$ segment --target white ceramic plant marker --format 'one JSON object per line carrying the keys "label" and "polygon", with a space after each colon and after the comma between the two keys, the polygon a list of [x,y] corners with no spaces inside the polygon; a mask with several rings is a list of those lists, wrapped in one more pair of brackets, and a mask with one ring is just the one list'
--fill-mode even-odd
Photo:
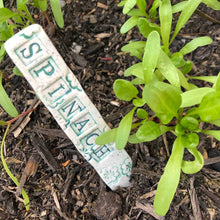
{"label": "white ceramic plant marker", "polygon": [[21,31],[8,40],[5,44],[5,48],[8,54],[35,91],[41,100],[51,113],[61,127],[83,156],[87,159],[107,185],[113,190],[119,186],[124,187],[129,186],[129,180],[132,162],[125,150],[118,151],[113,143],[101,146],[95,144],[95,138],[109,128],[102,118],[99,112],[86,95],[78,81],[61,57],[40,25],[34,24]]}

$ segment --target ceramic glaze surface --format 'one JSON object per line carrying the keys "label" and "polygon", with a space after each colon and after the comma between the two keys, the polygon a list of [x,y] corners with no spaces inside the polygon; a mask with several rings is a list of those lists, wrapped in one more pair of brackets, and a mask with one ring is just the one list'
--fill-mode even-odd
{"label": "ceramic glaze surface", "polygon": [[40,99],[52,114],[60,126],[82,155],[96,170],[105,183],[113,190],[119,186],[124,187],[129,186],[129,180],[132,162],[125,150],[117,150],[114,143],[100,146],[95,144],[96,137],[109,129],[96,108],[85,93],[77,79],[65,63],[40,25],[34,24],[21,31],[8,40],[5,44],[5,48],[8,54],[30,84]]}

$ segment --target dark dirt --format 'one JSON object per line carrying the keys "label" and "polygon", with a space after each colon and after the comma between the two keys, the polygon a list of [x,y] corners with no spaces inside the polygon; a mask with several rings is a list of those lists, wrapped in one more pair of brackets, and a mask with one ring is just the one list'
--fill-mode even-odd
{"label": "dark dirt", "polygon": [[[10,170],[19,180],[26,170],[28,175],[24,187],[30,198],[30,211],[26,212],[23,203],[15,199],[16,188],[0,162],[0,219],[88,219],[155,219],[151,209],[158,181],[163,172],[168,157],[166,153],[163,136],[152,142],[135,145],[128,145],[126,149],[132,158],[133,166],[130,187],[117,190],[113,193],[103,183],[92,167],[82,157],[73,145],[66,137],[44,106],[38,103],[37,108],[30,116],[30,120],[17,137],[14,136],[18,123],[13,124],[6,140],[5,147],[5,157]],[[52,36],[50,26],[46,25],[46,31],[63,58],[79,80],[89,97],[96,106],[110,127],[117,126],[121,118],[133,106],[117,99],[114,95],[112,87],[115,79],[121,78],[125,69],[139,60],[121,53],[120,48],[131,40],[138,40],[143,39],[135,27],[125,35],[121,35],[119,30],[126,18],[117,6],[118,0],[92,0],[88,1],[82,0],[68,0],[63,10],[65,26],[62,30],[55,26],[56,34]],[[217,164],[204,167],[199,173],[192,175],[182,174],[180,183],[175,197],[165,219],[199,219],[199,210],[203,219],[220,219],[220,201],[219,197],[220,173],[216,169]],[[211,45],[198,49],[188,56],[195,64],[190,75],[217,75],[220,69],[220,24],[209,20],[195,13],[178,36],[172,47],[172,51],[178,50],[188,41],[198,36],[209,36],[214,40]],[[7,56],[0,65],[1,70],[10,77],[11,81],[4,80],[4,86],[20,114],[35,105],[37,101],[35,95],[25,79],[12,75],[12,63]],[[206,160],[208,151],[211,158],[219,155],[220,143],[207,136],[201,136],[199,149]],[[220,13],[201,5],[199,9],[220,22]],[[43,17],[35,8],[32,12],[36,19],[36,23],[43,25]],[[170,152],[174,138],[170,133],[165,136]],[[10,118],[0,108],[0,120],[9,120]],[[47,163],[40,156],[42,152],[41,148],[46,149]],[[6,127],[0,127],[1,140]],[[80,53],[75,52],[77,45],[82,47]],[[179,15],[174,15],[175,21]],[[196,204],[200,206],[196,209]]]}

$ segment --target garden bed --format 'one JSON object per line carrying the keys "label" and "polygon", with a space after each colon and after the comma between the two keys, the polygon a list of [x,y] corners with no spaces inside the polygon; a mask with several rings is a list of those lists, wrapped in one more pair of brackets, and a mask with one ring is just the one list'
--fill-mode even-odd
{"label": "garden bed", "polygon": [[[30,211],[26,212],[22,202],[16,200],[14,193],[17,189],[1,165],[0,182],[0,219],[114,219],[154,219],[152,211],[152,205],[157,184],[162,174],[168,158],[167,148],[170,152],[175,137],[170,133],[152,142],[134,145],[127,145],[126,149],[133,161],[133,166],[130,187],[118,189],[114,193],[104,184],[91,166],[80,154],[59,127],[44,105],[38,101],[32,89],[24,78],[12,75],[13,64],[7,55],[0,64],[0,68],[9,77],[11,81],[4,80],[4,87],[20,114],[21,113],[36,106],[35,111],[12,125],[5,144],[6,152],[5,158],[10,169],[17,178],[21,178],[28,161],[32,164],[39,164],[34,175],[29,177],[24,186],[30,198]],[[131,40],[140,40],[141,36],[135,28],[124,35],[120,34],[120,27],[125,22],[126,18],[117,6],[118,1],[112,0],[87,1],[79,0],[68,0],[63,10],[65,25],[62,29],[55,26],[55,36],[38,10],[32,10],[36,22],[42,25],[66,63],[78,79],[89,97],[110,127],[116,127],[123,115],[132,109],[132,104],[122,102],[115,97],[112,87],[115,79],[122,78],[124,70],[139,60],[121,52],[120,48]],[[180,183],[175,198],[165,219],[200,219],[217,219],[220,214],[219,189],[220,179],[218,164],[206,166],[199,172],[193,175],[182,174]],[[172,51],[177,51],[188,41],[198,36],[210,36],[213,40],[213,44],[198,49],[188,56],[195,63],[190,75],[217,75],[220,70],[220,49],[219,45],[220,37],[220,13],[210,9],[201,4],[198,11],[191,18],[173,43]],[[213,156],[218,157],[220,146],[217,140],[205,136],[200,136],[199,149],[206,159]],[[48,156],[46,159],[47,163],[39,156],[42,152],[41,147],[47,148],[55,160]],[[11,118],[0,108],[0,119],[5,121]],[[6,127],[1,127],[0,132],[2,138]],[[24,126],[28,116],[31,120]],[[177,19],[178,14],[174,14],[174,20]],[[53,19],[49,10],[49,17]],[[215,19],[210,21],[209,16]]]}

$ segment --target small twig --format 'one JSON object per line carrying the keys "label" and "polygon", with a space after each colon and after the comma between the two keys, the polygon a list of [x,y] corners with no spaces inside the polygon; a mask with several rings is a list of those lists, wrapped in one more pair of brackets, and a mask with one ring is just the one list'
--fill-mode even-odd
{"label": "small twig", "polygon": [[152,205],[149,203],[147,203],[143,204],[138,201],[136,203],[136,207],[140,209],[154,217],[155,219],[162,220],[166,218],[163,216],[158,216],[154,211],[153,205]]}
{"label": "small twig", "polygon": [[204,165],[208,165],[218,163],[220,162],[220,156],[212,158],[209,158],[204,161]]}
{"label": "small twig", "polygon": [[54,208],[60,216],[61,217],[65,220],[73,220],[73,219],[68,217],[59,209],[55,206]]}
{"label": "small twig", "polygon": [[220,200],[218,195],[216,195],[208,190],[203,186],[201,186],[201,190],[210,198],[211,198],[214,203],[215,203],[216,207],[218,207],[219,210],[220,208]]}
{"label": "small twig", "polygon": [[77,167],[76,167],[73,169],[71,169],[67,176],[67,177],[64,184],[63,189],[64,198],[66,198],[68,191],[70,187],[71,183],[75,177],[75,176],[79,171],[80,169],[78,165]]}
{"label": "small twig", "polygon": [[195,12],[197,12],[195,13],[202,17],[214,23],[220,24],[220,21],[215,19],[216,18],[214,18],[210,16],[198,9],[197,8]]}
{"label": "small twig", "polygon": [[34,176],[37,170],[39,164],[41,160],[40,156],[37,154],[35,153],[30,156],[30,157],[22,174],[19,185],[17,188],[15,196],[20,196],[22,189],[25,183],[27,178],[30,176]]}
{"label": "small twig", "polygon": [[61,211],[61,207],[59,201],[55,190],[53,186],[51,190],[53,198],[56,205],[57,209]]}
{"label": "small twig", "polygon": [[53,172],[58,172],[58,171],[60,168],[60,166],[56,160],[48,149],[45,145],[43,141],[37,136],[33,134],[31,134],[31,141],[33,145],[37,151],[43,159],[45,162]]}
{"label": "small twig", "polygon": [[92,180],[95,176],[97,174],[95,170],[94,170],[90,177],[89,176],[88,180],[86,180],[82,183],[76,186],[74,186],[74,190],[75,189],[88,185]]}
{"label": "small twig", "polygon": [[192,209],[194,217],[195,220],[202,220],[201,213],[199,205],[198,199],[194,186],[194,178],[193,176],[190,180],[190,186],[189,193],[191,201]]}
{"label": "small twig", "polygon": [[168,144],[166,136],[166,133],[162,135],[165,147],[168,158],[170,155]]}

